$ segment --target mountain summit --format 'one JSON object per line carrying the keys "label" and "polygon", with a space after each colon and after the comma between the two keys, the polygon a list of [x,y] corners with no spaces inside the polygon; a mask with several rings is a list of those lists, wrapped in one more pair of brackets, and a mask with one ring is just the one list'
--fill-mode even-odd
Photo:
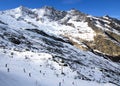
{"label": "mountain summit", "polygon": [[0,69],[0,86],[58,86],[80,86],[78,85],[85,86],[120,86],[120,20],[108,16],[98,17],[92,16],[81,12],[72,8],[70,11],[61,11],[54,8],[46,6],[38,9],[32,9],[25,7],[21,6],[14,9],[4,11],[0,11]]}

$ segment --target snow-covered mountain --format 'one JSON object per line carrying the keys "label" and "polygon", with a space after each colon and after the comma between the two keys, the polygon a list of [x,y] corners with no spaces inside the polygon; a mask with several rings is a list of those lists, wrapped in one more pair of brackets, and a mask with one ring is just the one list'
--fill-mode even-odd
{"label": "snow-covered mountain", "polygon": [[120,28],[120,20],[115,19],[108,16],[99,17],[95,17],[81,12],[75,9],[68,11],[59,11],[52,7],[48,7],[46,6],[42,8],[38,9],[32,9],[25,7],[21,6],[14,9],[4,11],[0,11],[0,86],[89,86],[120,86]]}

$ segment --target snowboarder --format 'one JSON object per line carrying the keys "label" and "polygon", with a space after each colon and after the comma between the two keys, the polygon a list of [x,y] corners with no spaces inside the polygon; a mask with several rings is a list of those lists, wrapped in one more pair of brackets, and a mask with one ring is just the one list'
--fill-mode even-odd
{"label": "snowboarder", "polygon": [[29,77],[31,77],[31,73],[29,73]]}
{"label": "snowboarder", "polygon": [[26,72],[25,67],[23,70],[25,74]]}
{"label": "snowboarder", "polygon": [[7,71],[9,72],[10,70],[8,67]]}
{"label": "snowboarder", "polygon": [[61,86],[61,82],[59,82],[59,86]]}
{"label": "snowboarder", "polygon": [[5,67],[7,67],[7,64],[5,64]]}

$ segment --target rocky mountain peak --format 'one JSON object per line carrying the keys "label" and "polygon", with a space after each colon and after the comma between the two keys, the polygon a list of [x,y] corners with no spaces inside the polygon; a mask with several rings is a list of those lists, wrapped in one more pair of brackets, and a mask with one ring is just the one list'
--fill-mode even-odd
{"label": "rocky mountain peak", "polygon": [[30,9],[22,5],[17,8],[23,11],[26,10]]}
{"label": "rocky mountain peak", "polygon": [[[48,18],[50,20],[54,20],[52,21],[56,20],[55,21],[62,19],[64,17],[66,17],[64,16],[68,13],[64,11],[61,11],[57,10],[53,7],[49,6],[45,6],[40,9],[38,9],[39,14],[41,15],[42,12],[42,14],[43,16]],[[39,12],[40,10],[41,12]],[[41,11],[41,10],[42,10],[43,11]]]}
{"label": "rocky mountain peak", "polygon": [[19,11],[24,15],[28,15],[32,13],[33,13],[32,10],[26,7],[22,6],[18,7]]}
{"label": "rocky mountain peak", "polygon": [[44,6],[40,9],[51,10],[55,10],[55,8],[51,6]]}

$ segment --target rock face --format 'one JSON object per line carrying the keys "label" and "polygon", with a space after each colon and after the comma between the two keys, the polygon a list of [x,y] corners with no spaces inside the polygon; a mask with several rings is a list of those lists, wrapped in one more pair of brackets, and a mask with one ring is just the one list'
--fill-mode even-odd
{"label": "rock face", "polygon": [[[111,83],[115,84],[119,86],[120,84],[120,30],[120,20],[106,16],[100,17],[96,17],[85,14],[77,10],[73,9],[69,11],[59,11],[52,7],[48,7],[46,6],[42,8],[38,9],[31,9],[21,6],[19,7],[14,9],[3,11],[0,12],[0,45],[1,51],[0,55],[2,56],[4,51],[8,51],[12,52],[12,51],[21,53],[27,51],[34,53],[39,53],[43,52],[49,54],[52,58],[50,61],[56,62],[56,64],[62,65],[65,67],[69,68],[77,73],[77,75],[73,76],[76,79],[80,79],[88,81],[94,81],[98,83]],[[46,65],[50,64],[47,59],[45,66]],[[26,58],[30,60],[33,58],[29,58],[25,56],[25,58]],[[16,64],[16,69],[19,65],[21,64]],[[61,74],[66,75],[67,75],[67,72]],[[8,56],[10,55],[6,54],[7,56],[5,57],[10,57]],[[31,55],[35,58],[34,54]],[[54,68],[54,65],[50,66]],[[57,70],[57,68],[54,70],[53,71]],[[14,54],[17,55],[17,53]],[[36,71],[33,72],[36,73]]]}
{"label": "rock face", "polygon": [[119,35],[120,29],[119,30],[120,26],[119,20],[113,18],[107,17],[109,16],[104,16],[104,17],[96,19],[91,18],[90,20],[90,18],[86,21],[88,21],[88,25],[93,28],[93,29],[96,33],[96,36],[94,37],[94,41],[90,42],[86,42],[87,45],[88,43],[88,46],[94,50],[96,50],[101,51],[99,52],[106,54],[104,55],[109,55],[107,56],[111,58],[109,59],[117,57],[118,62],[120,58],[119,55],[120,57],[120,33]]}

